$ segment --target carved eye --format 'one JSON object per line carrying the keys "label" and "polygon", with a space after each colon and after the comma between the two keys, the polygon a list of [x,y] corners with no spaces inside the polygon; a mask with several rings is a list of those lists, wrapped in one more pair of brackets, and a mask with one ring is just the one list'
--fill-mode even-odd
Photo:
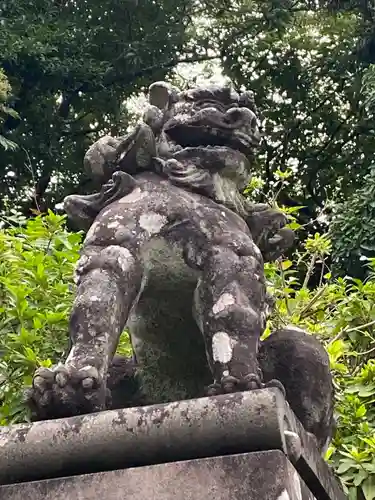
{"label": "carved eye", "polygon": [[207,108],[214,108],[214,109],[224,113],[225,111],[225,106],[219,102],[218,101],[205,99],[206,100],[197,101],[194,106],[195,109],[199,109],[199,110]]}
{"label": "carved eye", "polygon": [[234,108],[232,107],[227,111],[225,116],[225,120],[229,122],[236,122],[242,119],[243,115],[241,110],[238,108]]}

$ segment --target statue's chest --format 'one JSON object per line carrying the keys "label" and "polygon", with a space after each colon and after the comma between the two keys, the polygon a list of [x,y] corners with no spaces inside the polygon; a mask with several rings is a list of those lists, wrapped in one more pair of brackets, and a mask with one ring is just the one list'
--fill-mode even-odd
{"label": "statue's chest", "polygon": [[163,238],[156,238],[148,243],[141,252],[141,256],[144,267],[144,288],[148,290],[157,290],[165,294],[169,291],[178,295],[182,288],[194,289],[200,273],[187,265],[183,257],[183,247],[177,242],[171,242]]}

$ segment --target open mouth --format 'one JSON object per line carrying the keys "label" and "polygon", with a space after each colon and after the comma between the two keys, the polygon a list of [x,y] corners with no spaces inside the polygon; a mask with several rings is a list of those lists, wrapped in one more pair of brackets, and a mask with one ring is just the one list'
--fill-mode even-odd
{"label": "open mouth", "polygon": [[206,126],[191,125],[186,123],[178,124],[174,123],[171,127],[166,128],[165,131],[171,140],[183,147],[192,147],[217,146],[226,147],[240,152],[247,157],[251,157],[254,153],[254,149],[259,143],[259,137],[249,135],[237,130],[228,130]]}

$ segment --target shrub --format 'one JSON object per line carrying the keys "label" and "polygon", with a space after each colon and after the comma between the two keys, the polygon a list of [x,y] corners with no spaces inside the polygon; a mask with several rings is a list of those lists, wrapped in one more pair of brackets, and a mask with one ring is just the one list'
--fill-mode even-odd
{"label": "shrub", "polygon": [[[361,490],[366,500],[375,499],[375,334],[375,259],[369,261],[369,275],[366,281],[350,278],[333,279],[325,263],[331,251],[331,243],[327,237],[316,234],[306,240],[303,250],[295,254],[294,260],[281,260],[273,264],[266,264],[266,274],[270,291],[276,298],[275,312],[269,321],[264,337],[272,330],[292,323],[319,337],[325,345],[330,357],[336,392],[336,416],[338,429],[325,458],[333,465],[351,500]],[[22,388],[30,383],[36,366],[50,366],[63,358],[67,347],[68,317],[72,302],[74,286],[72,279],[81,241],[81,235],[67,232],[64,226],[64,217],[50,214],[27,221],[13,220],[15,226],[0,231],[0,399],[2,403],[0,410],[0,426],[27,420],[28,414],[22,402]],[[315,266],[321,267],[320,281],[316,289],[307,288]],[[121,352],[129,352],[129,342],[125,334],[119,348]],[[306,270],[301,279],[301,267]]]}
{"label": "shrub", "polygon": [[[337,431],[325,458],[332,464],[346,491],[353,500],[357,498],[358,489],[362,489],[365,500],[375,499],[375,362],[374,358],[375,350],[375,274],[371,270],[375,269],[375,259],[369,261],[370,275],[366,282],[348,277],[333,280],[324,263],[330,252],[330,241],[324,236],[316,235],[306,241],[304,251],[296,254],[294,262],[287,260],[265,265],[270,290],[276,298],[276,310],[268,325],[265,336],[273,329],[290,324],[298,326],[315,335],[322,340],[329,354],[336,393],[335,415],[337,422]],[[322,271],[319,286],[311,290],[307,285],[315,264],[320,264]],[[299,279],[301,264],[306,270],[305,278]]]}
{"label": "shrub", "polygon": [[[13,109],[7,106],[7,101],[9,100],[11,92],[11,87],[5,74],[0,67],[0,127],[5,121],[8,116],[19,119],[18,113]],[[14,142],[0,134],[0,149],[9,150],[7,149],[14,150],[18,147]]]}
{"label": "shrub", "polygon": [[3,403],[0,409],[0,425],[24,420],[28,416],[22,401],[22,388],[31,384],[32,374],[37,366],[50,366],[64,356],[67,345],[68,317],[72,302],[72,280],[74,266],[77,260],[81,239],[80,234],[68,233],[63,227],[64,217],[50,213],[45,217],[38,217],[27,222],[19,219],[7,219],[8,223],[16,222],[15,226],[0,231],[0,385],[0,399]]}
{"label": "shrub", "polygon": [[333,266],[335,273],[343,275],[348,274],[363,279],[366,277],[366,272],[365,257],[375,257],[375,167],[373,167],[369,173],[364,179],[363,186],[351,195],[344,203],[337,205],[333,219],[330,224],[330,236],[332,240],[333,250],[332,256],[333,262]]}
{"label": "shrub", "polygon": [[[16,217],[8,217],[6,221],[10,228],[0,230],[0,403],[0,426],[28,420],[28,411],[23,402],[23,388],[31,385],[33,372],[40,366],[49,367],[64,359],[67,353],[68,339],[68,320],[74,294],[73,274],[82,239],[81,234],[68,232],[65,228],[65,217],[49,213],[46,217],[39,216],[32,220]],[[118,353],[129,354],[131,344],[125,331],[120,340]]]}

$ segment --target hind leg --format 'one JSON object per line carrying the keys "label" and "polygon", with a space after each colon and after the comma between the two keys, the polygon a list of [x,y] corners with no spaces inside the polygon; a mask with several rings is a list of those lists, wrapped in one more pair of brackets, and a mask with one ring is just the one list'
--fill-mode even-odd
{"label": "hind leg", "polygon": [[333,385],[328,356],[323,346],[313,335],[309,335],[298,329],[288,328],[273,333],[264,341],[260,345],[258,357],[265,382],[275,378],[283,384],[286,392],[286,398],[295,414],[306,430],[315,436],[320,450],[322,451],[332,436],[334,423],[333,416]]}
{"label": "hind leg", "polygon": [[72,345],[70,352],[64,364],[51,369],[42,368],[36,371],[33,380],[33,387],[29,396],[29,403],[37,419],[58,418],[103,410],[107,405],[109,393],[106,382],[108,368],[116,349],[120,335],[124,327],[131,307],[139,292],[142,276],[141,265],[128,249],[117,246],[109,246],[90,255],[82,255],[77,269],[79,278],[77,292],[70,320],[70,334]]}

